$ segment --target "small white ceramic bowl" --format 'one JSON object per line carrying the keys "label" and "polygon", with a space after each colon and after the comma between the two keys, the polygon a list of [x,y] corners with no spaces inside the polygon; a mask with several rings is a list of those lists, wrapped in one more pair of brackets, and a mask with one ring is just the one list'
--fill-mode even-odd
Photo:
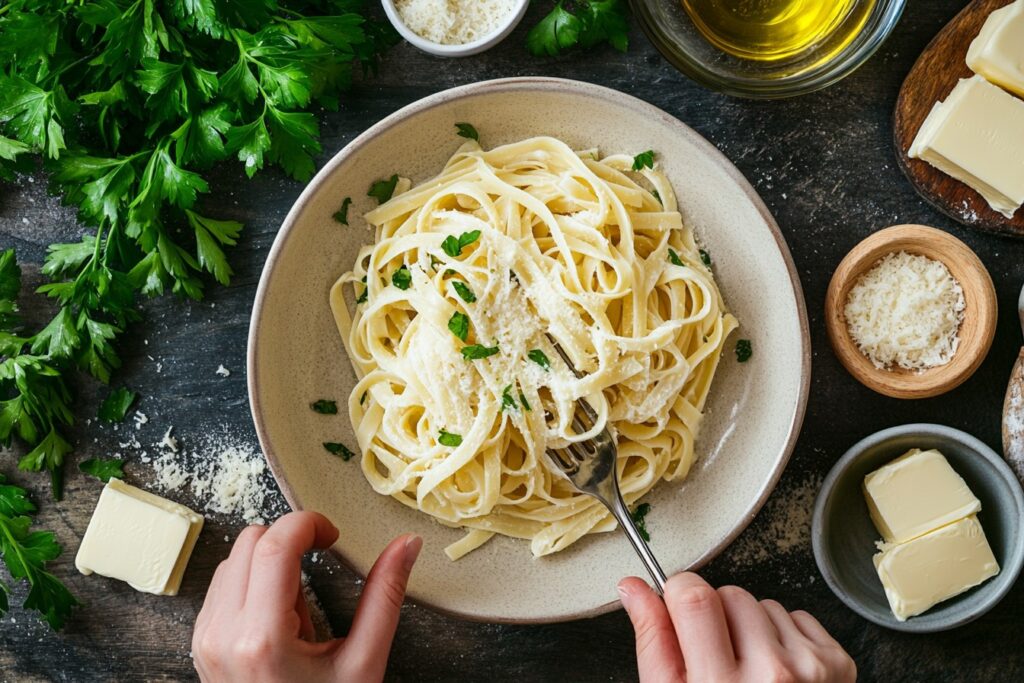
{"label": "small white ceramic bowl", "polygon": [[404,39],[420,50],[433,55],[444,57],[460,57],[474,55],[489,49],[496,45],[509,35],[521,21],[527,10],[530,0],[518,0],[516,5],[503,24],[489,34],[469,43],[452,45],[441,44],[423,38],[410,29],[403,21],[397,9],[393,0],[382,0],[383,7],[388,18],[395,28]]}

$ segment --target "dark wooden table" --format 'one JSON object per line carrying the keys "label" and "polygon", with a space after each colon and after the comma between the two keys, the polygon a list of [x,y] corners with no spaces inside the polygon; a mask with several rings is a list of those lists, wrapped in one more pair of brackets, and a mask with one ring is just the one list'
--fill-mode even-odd
{"label": "dark wooden table", "polygon": [[[927,207],[896,169],[889,120],[899,85],[918,53],[963,4],[955,0],[909,3],[901,23],[882,49],[853,76],[820,93],[777,102],[744,101],[709,92],[679,75],[634,29],[628,55],[604,49],[554,60],[533,59],[523,48],[525,32],[542,14],[537,6],[505,44],[481,56],[457,61],[437,60],[402,44],[387,56],[378,78],[358,84],[340,112],[324,117],[322,163],[373,122],[415,100],[448,87],[496,77],[544,74],[596,82],[645,99],[692,126],[728,155],[759,191],[788,238],[806,293],[814,347],[814,372],[806,423],[792,460],[777,490],[751,527],[702,573],[713,583],[739,583],[758,595],[813,612],[855,657],[863,680],[1024,680],[1024,648],[1018,647],[1024,592],[1019,586],[987,617],[953,632],[926,636],[903,635],[872,626],[843,606],[822,582],[808,542],[810,510],[823,474],[854,441],[880,428],[927,420],[965,429],[998,448],[1001,404],[1007,376],[1022,340],[1014,306],[1024,275],[1024,243],[966,231]],[[998,333],[989,358],[971,380],[949,395],[922,402],[882,398],[859,385],[839,366],[828,345],[821,316],[825,290],[834,267],[854,244],[877,229],[896,223],[924,223],[950,230],[977,251],[995,279],[1001,311]],[[151,419],[139,432],[140,442],[153,443],[171,424],[184,445],[222,429],[255,446],[245,387],[244,358],[249,313],[262,264],[280,223],[303,186],[271,170],[247,182],[236,165],[216,169],[205,213],[245,221],[245,236],[229,256],[237,275],[230,288],[211,287],[209,300],[199,304],[164,298],[145,304],[145,319],[134,327],[122,346],[126,363],[118,378],[143,394],[140,407]],[[43,479],[15,472],[15,454],[1,454],[0,470],[29,487],[42,504],[39,525],[55,530],[66,549],[54,570],[85,603],[61,634],[54,634],[18,607],[0,622],[0,680],[190,679],[195,676],[189,656],[191,627],[214,568],[227,554],[241,523],[212,516],[195,551],[180,597],[162,598],[141,594],[120,583],[77,575],[72,560],[98,494],[98,485],[70,467],[66,501],[50,503]],[[591,620],[536,627],[502,626],[462,622],[406,605],[388,671],[392,680],[631,680],[636,678],[632,631],[622,611]],[[38,267],[48,243],[75,240],[81,231],[71,211],[46,194],[42,174],[0,187],[0,247],[16,246],[30,283],[38,282]],[[328,558],[307,568],[337,632],[346,630],[361,588],[357,578]],[[79,424],[76,459],[115,452],[119,433]],[[82,381],[79,416],[95,415],[96,386]],[[129,481],[145,482],[151,474],[137,459],[128,465]],[[41,319],[46,316],[38,297],[26,299],[25,307]],[[233,372],[227,379],[214,374],[221,362]]]}

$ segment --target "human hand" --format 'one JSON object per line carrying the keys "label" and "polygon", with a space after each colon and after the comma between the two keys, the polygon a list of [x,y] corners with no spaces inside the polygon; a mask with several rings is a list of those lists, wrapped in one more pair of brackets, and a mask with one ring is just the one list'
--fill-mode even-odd
{"label": "human hand", "polygon": [[382,681],[409,575],[422,546],[422,539],[412,534],[397,537],[383,551],[368,576],[347,638],[313,643],[315,635],[301,587],[301,558],[308,550],[328,548],[337,538],[339,532],[324,516],[313,512],[292,512],[277,520],[271,527],[249,526],[239,535],[229,556],[217,569],[196,622],[192,643],[194,663],[202,681],[244,681],[248,683],[287,681]]}
{"label": "human hand", "polygon": [[619,583],[618,590],[636,632],[636,648],[640,680],[645,683],[685,681],[689,683],[714,682],[781,681],[804,683],[856,681],[856,667],[852,659],[813,616],[803,611],[790,612],[774,600],[757,601],[750,593],[736,586],[726,586],[716,590],[695,573],[679,573],[666,583],[664,601],[639,578],[628,578]]}

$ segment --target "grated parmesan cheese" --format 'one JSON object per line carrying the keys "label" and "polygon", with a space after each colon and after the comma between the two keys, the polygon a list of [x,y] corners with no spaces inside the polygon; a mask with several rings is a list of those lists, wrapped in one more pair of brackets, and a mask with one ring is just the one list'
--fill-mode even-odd
{"label": "grated parmesan cheese", "polygon": [[445,45],[459,45],[473,42],[492,33],[501,27],[515,8],[517,0],[395,0],[395,7],[405,25],[416,34],[429,41]]}
{"label": "grated parmesan cheese", "polygon": [[943,263],[920,255],[901,252],[886,255],[858,280],[850,291],[844,310],[845,317],[851,337],[861,351],[876,367],[887,368],[896,365],[903,369],[920,371],[948,363],[956,353],[959,343],[958,330],[964,316],[965,302],[962,288]]}

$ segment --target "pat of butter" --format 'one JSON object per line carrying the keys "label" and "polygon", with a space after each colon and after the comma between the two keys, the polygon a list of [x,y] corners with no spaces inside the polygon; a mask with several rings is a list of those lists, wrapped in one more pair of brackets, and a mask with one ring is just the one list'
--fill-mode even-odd
{"label": "pat of butter", "polygon": [[1024,154],[1021,149],[1024,138],[1024,102],[988,82],[979,75],[968,79],[962,79],[943,102],[936,103],[922,125],[908,153],[909,157],[921,159],[979,192],[994,210],[1010,218],[1024,201]]}
{"label": "pat of butter", "polygon": [[991,13],[977,36],[971,44],[966,57],[967,64],[974,72],[983,76],[991,82],[1024,97],[1024,0],[1017,1]]}
{"label": "pat of butter", "polygon": [[863,487],[871,518],[887,543],[902,543],[957,520],[976,513],[981,509],[981,505],[964,481],[953,469],[940,451],[913,449],[865,477]]}
{"label": "pat of butter", "polygon": [[926,534],[906,543],[882,546],[881,551],[872,558],[893,613],[900,622],[924,612],[936,604],[959,594],[998,574],[999,567],[980,524],[975,516],[970,516]]}
{"label": "pat of butter", "polygon": [[188,561],[203,525],[203,517],[183,506],[124,483],[117,479],[111,479],[102,492],[75,559],[76,568],[85,575],[94,573],[125,581],[138,591],[176,596]]}

